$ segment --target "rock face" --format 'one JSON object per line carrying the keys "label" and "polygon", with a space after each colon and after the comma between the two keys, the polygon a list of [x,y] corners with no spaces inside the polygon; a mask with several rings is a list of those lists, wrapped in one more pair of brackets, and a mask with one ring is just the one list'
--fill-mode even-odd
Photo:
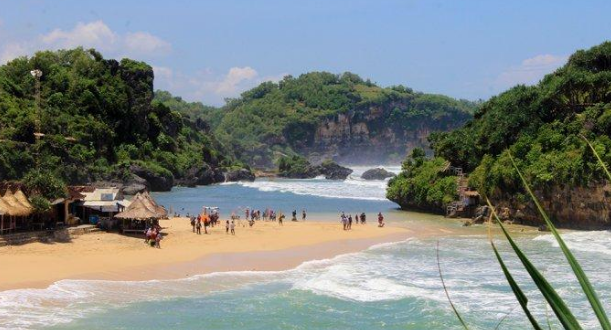
{"label": "rock face", "polygon": [[387,178],[393,177],[396,175],[382,168],[373,168],[375,169],[370,169],[364,172],[361,176],[362,179],[369,180],[384,180]]}
{"label": "rock face", "polygon": [[255,180],[255,176],[253,172],[247,169],[238,169],[240,170],[235,170],[229,171],[224,173],[225,181],[229,182],[242,181],[249,181],[251,182]]}
{"label": "rock face", "polygon": [[[556,226],[565,228],[588,229],[608,229],[611,225],[611,184],[600,183],[582,187],[554,186],[545,191],[534,191],[541,204]],[[544,224],[534,204],[530,200],[526,202],[518,200],[515,196],[501,195],[493,196],[493,201],[499,209],[504,211],[504,215],[518,223],[538,226]]]}
{"label": "rock face", "polygon": [[174,179],[172,175],[165,175],[156,173],[151,170],[138,165],[132,165],[128,168],[130,172],[139,178],[143,179],[146,183],[146,187],[151,191],[170,191],[174,184]]}
{"label": "rock face", "polygon": [[406,106],[400,102],[390,102],[382,106],[364,106],[323,120],[312,127],[304,138],[292,144],[293,149],[299,153],[308,157],[311,161],[316,162],[326,159],[332,159],[337,162],[344,163],[364,164],[397,163],[401,162],[409,151],[417,147],[428,148],[428,135],[435,131],[446,131],[461,127],[471,116],[467,114],[457,114],[452,118],[440,118],[436,120],[415,117],[409,125],[399,125],[391,120],[391,114],[394,109]]}

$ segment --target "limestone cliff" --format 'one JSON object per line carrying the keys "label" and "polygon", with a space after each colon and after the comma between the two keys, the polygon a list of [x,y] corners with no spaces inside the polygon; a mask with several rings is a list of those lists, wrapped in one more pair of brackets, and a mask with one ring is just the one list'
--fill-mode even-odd
{"label": "limestone cliff", "polygon": [[[611,201],[611,185],[607,183],[594,183],[586,187],[555,186],[545,191],[534,191],[537,197],[552,220],[558,227],[584,229],[608,229],[611,224],[611,210],[609,206]],[[497,207],[501,209],[506,208],[507,217],[515,222],[530,225],[543,225],[544,221],[539,214],[534,203],[529,200],[523,201],[521,197],[511,196],[507,194],[498,194],[494,199]]]}
{"label": "limestone cliff", "polygon": [[356,109],[325,118],[316,125],[308,138],[297,141],[292,145],[297,152],[306,155],[314,162],[323,159],[333,159],[338,162],[348,164],[373,164],[400,163],[410,151],[417,147],[428,149],[428,143],[427,139],[430,133],[436,131],[448,131],[462,126],[470,117],[467,113],[452,117],[448,116],[435,119],[423,117],[415,118],[407,123],[392,122],[391,110],[403,105],[398,103],[393,103],[385,106],[373,106]]}

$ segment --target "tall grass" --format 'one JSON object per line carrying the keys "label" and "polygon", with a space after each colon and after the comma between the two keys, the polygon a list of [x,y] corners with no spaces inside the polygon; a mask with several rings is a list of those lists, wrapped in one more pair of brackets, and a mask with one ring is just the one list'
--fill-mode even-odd
{"label": "tall grass", "polygon": [[[530,260],[509,234],[487,197],[486,201],[491,210],[489,226],[492,222],[492,217],[499,226],[504,236],[534,283],[547,302],[559,321],[566,330],[578,330],[583,329],[565,302],[558,294],[542,273],[534,266]],[[604,309],[591,283],[579,263],[570,250],[534,194],[529,183],[520,171],[516,162],[510,152],[509,156],[513,166],[521,179],[522,183],[544,221],[554,237],[578,281],[584,294],[587,299],[603,330],[611,330],[611,325]],[[489,230],[489,240],[495,256],[511,289],[533,328],[537,330],[543,330],[532,314],[528,306],[528,299],[515,280],[496,247]],[[587,138],[582,136],[589,146],[607,176],[611,182],[611,174],[599,154]],[[467,325],[450,300],[452,308],[462,325],[467,329]],[[444,283],[444,289],[449,300],[449,295]],[[547,324],[551,328],[548,317]]]}

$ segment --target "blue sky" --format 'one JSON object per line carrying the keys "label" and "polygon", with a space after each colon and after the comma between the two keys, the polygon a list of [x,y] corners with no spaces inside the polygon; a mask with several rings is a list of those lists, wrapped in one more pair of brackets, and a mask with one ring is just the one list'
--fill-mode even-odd
{"label": "blue sky", "polygon": [[344,0],[310,1],[247,0],[199,1],[113,1],[72,1],[0,0],[0,62],[4,63],[17,56],[30,55],[37,50],[75,47],[79,45],[98,48],[107,57],[128,57],[146,61],[156,69],[156,88],[166,89],[188,100],[221,106],[225,97],[235,97],[242,91],[266,80],[277,80],[287,74],[298,75],[305,72],[323,70],[337,73],[351,71],[382,85],[402,84],[424,92],[447,94],[456,98],[485,99],[519,83],[531,84],[564,63],[570,53],[611,39],[611,1],[476,1]]}

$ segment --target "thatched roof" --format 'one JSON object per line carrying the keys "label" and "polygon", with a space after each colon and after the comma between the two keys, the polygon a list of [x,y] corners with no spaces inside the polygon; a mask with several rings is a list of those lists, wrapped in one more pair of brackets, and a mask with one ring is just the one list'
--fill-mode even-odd
{"label": "thatched roof", "polygon": [[137,219],[141,220],[146,219],[151,219],[158,218],[157,214],[154,209],[149,208],[143,201],[142,199],[137,199],[139,200],[134,200],[126,210],[122,212],[115,215],[116,218],[125,219]]}
{"label": "thatched roof", "polygon": [[147,191],[144,191],[141,195],[140,193],[140,198],[142,198],[145,204],[146,205],[154,209],[157,214],[160,218],[166,218],[168,213],[166,209],[158,204],[157,203],[150,195]]}
{"label": "thatched roof", "polygon": [[33,210],[33,208],[21,190],[17,190],[17,194],[13,194],[13,193],[9,188],[1,198],[4,203],[2,207],[5,215],[14,216],[27,216],[31,214]]}
{"label": "thatched roof", "polygon": [[167,216],[167,211],[161,206],[159,206],[149,194],[145,192],[141,194],[140,193],[136,194],[132,200],[130,205],[122,212],[114,216],[123,219],[156,219],[163,218]]}

